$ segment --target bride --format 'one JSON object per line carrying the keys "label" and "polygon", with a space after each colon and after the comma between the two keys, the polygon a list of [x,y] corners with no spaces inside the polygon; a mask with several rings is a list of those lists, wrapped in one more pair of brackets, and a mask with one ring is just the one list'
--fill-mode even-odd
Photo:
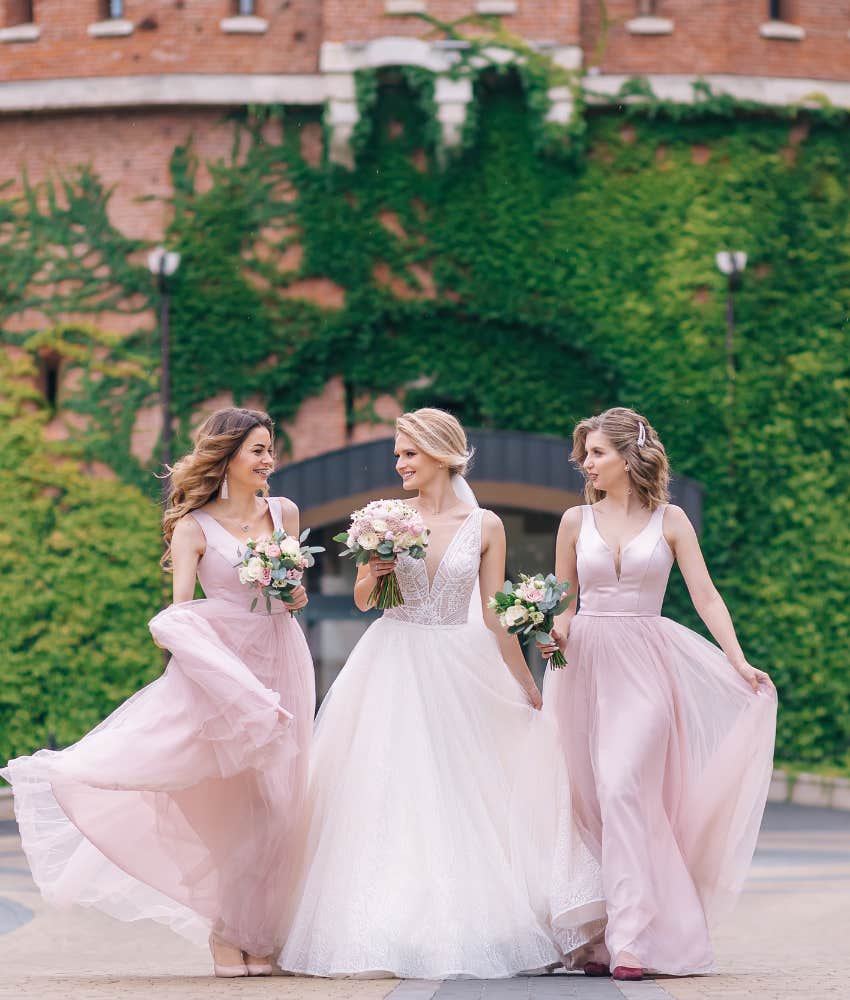
{"label": "bride", "polygon": [[396,469],[431,532],[425,560],[374,561],[359,569],[353,597],[364,612],[376,579],[395,568],[405,603],[384,613],[364,634],[326,698],[318,719],[311,755],[306,864],[280,966],[288,972],[326,976],[352,975],[436,979],[458,976],[493,978],[546,969],[568,958],[601,931],[604,908],[596,865],[574,831],[565,772],[551,723],[538,712],[542,700],[515,639],[503,630],[485,602],[505,581],[505,532],[495,513],[479,508],[463,477],[470,456],[464,430],[451,414],[425,407],[397,419]]}

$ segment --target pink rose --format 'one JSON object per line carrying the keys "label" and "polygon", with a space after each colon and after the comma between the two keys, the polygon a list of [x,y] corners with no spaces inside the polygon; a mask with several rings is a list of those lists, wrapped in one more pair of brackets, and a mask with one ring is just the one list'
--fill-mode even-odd
{"label": "pink rose", "polygon": [[301,570],[295,569],[289,569],[286,573],[286,580],[298,583],[302,578],[303,574]]}
{"label": "pink rose", "polygon": [[272,578],[272,572],[271,567],[264,567],[262,573],[260,577],[259,582],[262,586],[266,586],[270,585]]}
{"label": "pink rose", "polygon": [[281,554],[281,549],[277,544],[273,543],[269,543],[265,548],[265,552],[268,557],[272,559],[278,559]]}

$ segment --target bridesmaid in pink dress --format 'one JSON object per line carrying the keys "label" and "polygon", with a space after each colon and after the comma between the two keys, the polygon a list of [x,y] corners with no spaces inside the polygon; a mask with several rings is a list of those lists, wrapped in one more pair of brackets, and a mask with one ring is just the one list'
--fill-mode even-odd
{"label": "bridesmaid in pink dress", "polygon": [[[694,530],[683,511],[667,502],[669,473],[664,447],[646,419],[627,408],[615,408],[577,424],[572,457],[586,475],[586,505],[565,511],[557,538],[556,572],[559,579],[578,580],[579,610],[573,605],[557,620],[554,638],[569,662],[565,668],[546,671],[543,708],[556,718],[571,778],[574,812],[583,840],[601,864],[607,915],[605,937],[588,956],[586,973],[638,980],[646,970],[678,976],[709,971],[714,961],[708,929],[731,907],[741,889],[753,853],[771,774],[777,701],[769,675],[747,663],[725,605],[709,577]],[[673,561],[678,561],[694,606],[721,648],[659,614]],[[550,656],[556,645],[540,647]]]}
{"label": "bridesmaid in pink dress", "polygon": [[[265,975],[273,970],[269,959],[286,938],[285,913],[300,849],[297,823],[304,795],[314,708],[313,668],[303,633],[282,602],[250,612],[252,594],[238,579],[235,566],[242,543],[281,528],[298,537],[298,510],[291,500],[261,496],[273,467],[272,422],[264,412],[232,408],[215,412],[200,429],[194,450],[173,468],[173,489],[164,518],[165,561],[173,567],[174,603],[150,621],[153,639],[172,654],[164,675],[129,699],[77,744],[58,752],[47,750],[10,761],[1,774],[13,786],[19,830],[36,883],[49,903],[93,905],[122,920],[153,919],[200,943],[209,940],[217,976]],[[303,607],[308,598],[300,586],[291,607]],[[196,575],[207,597],[193,601]]]}

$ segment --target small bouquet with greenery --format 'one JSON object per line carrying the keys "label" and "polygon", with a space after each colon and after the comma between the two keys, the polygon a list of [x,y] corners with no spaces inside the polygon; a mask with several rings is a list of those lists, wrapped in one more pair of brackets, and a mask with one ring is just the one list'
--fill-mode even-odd
{"label": "small bouquet with greenery", "polygon": [[[251,612],[255,609],[261,595],[265,597],[267,613],[271,613],[272,599],[278,599],[285,603],[291,603],[293,590],[300,584],[304,571],[315,564],[314,554],[325,551],[323,547],[303,545],[309,534],[309,529],[304,530],[299,539],[289,536],[285,530],[277,529],[268,537],[257,540],[248,540],[240,561],[237,565],[240,582],[259,591],[251,605]],[[290,610],[293,615],[298,612]]]}
{"label": "small bouquet with greenery", "polygon": [[[551,632],[555,618],[565,610],[570,600],[569,586],[567,582],[560,583],[553,574],[530,576],[520,573],[520,581],[516,586],[509,580],[505,581],[502,591],[489,598],[488,607],[496,612],[503,627],[511,634],[518,634],[524,643],[535,642],[550,644],[554,642]],[[566,660],[560,650],[556,650],[549,661],[552,667],[561,668],[566,665]]]}
{"label": "small bouquet with greenery", "polygon": [[[419,512],[404,502],[396,499],[380,500],[371,502],[353,513],[350,529],[335,536],[333,540],[345,544],[345,550],[339,555],[353,558],[358,565],[365,565],[373,558],[391,560],[400,553],[407,553],[411,558],[420,559],[425,557],[429,533]],[[402,605],[404,601],[395,572],[393,571],[379,578],[369,598],[369,605],[381,609],[386,609]]]}

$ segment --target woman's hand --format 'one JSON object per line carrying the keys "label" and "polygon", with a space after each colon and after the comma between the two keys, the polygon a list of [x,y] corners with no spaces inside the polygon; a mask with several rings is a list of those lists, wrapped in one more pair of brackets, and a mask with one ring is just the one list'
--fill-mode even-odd
{"label": "woman's hand", "polygon": [[306,591],[303,585],[299,584],[289,592],[286,604],[289,610],[294,612],[304,608],[307,604],[309,599]]}
{"label": "woman's hand", "polygon": [[533,680],[530,685],[523,688],[526,696],[532,708],[539,711],[542,707],[542,697],[540,692]]}
{"label": "woman's hand", "polygon": [[554,641],[551,643],[536,643],[538,649],[544,658],[549,659],[556,651],[560,651],[565,654],[566,652],[568,636],[568,630],[564,632],[554,628],[549,632]]}
{"label": "woman's hand", "polygon": [[739,662],[733,662],[733,666],[740,675],[750,686],[755,693],[758,693],[759,685],[763,684],[770,688],[774,687],[773,683],[770,677],[766,672],[754,667],[744,660]]}
{"label": "woman's hand", "polygon": [[389,560],[385,560],[373,555],[368,564],[369,572],[375,583],[376,583],[383,577],[394,571],[396,567],[396,558]]}

